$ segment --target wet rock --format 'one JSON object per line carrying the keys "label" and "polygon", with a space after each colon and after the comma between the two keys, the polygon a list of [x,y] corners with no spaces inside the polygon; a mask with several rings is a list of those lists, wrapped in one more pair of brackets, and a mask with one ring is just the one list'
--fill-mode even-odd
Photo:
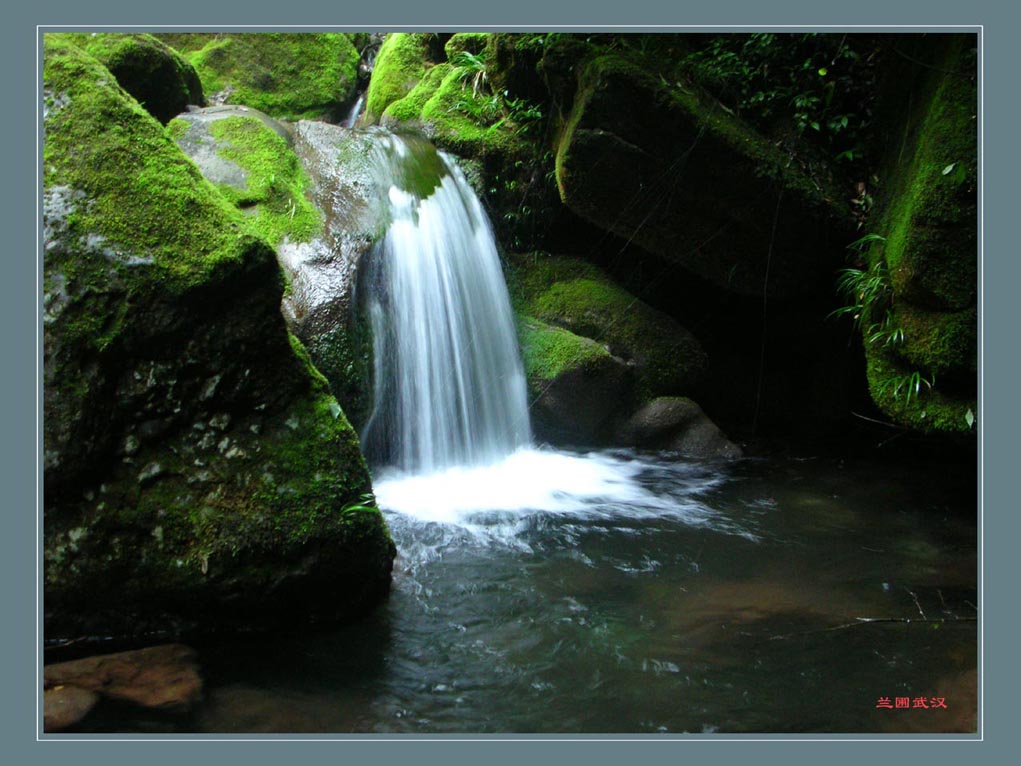
{"label": "wet rock", "polygon": [[705,414],[699,405],[690,399],[682,397],[660,397],[650,402],[633,415],[618,432],[618,439],[621,444],[646,448],[667,449],[689,457],[734,459],[742,456],[741,448],[730,441],[726,436]]}
{"label": "wet rock", "polygon": [[176,119],[181,121],[187,126],[176,137],[177,144],[196,164],[203,175],[214,184],[226,184],[241,191],[248,190],[248,173],[236,163],[225,157],[223,150],[232,146],[230,139],[216,135],[211,129],[212,125],[222,120],[240,117],[257,119],[286,141],[290,142],[290,133],[284,125],[264,113],[246,106],[222,105],[187,111],[177,115]]}
{"label": "wet rock", "polygon": [[195,650],[177,643],[48,665],[44,667],[44,688],[59,693],[54,699],[54,710],[62,710],[68,713],[81,711],[90,700],[93,706],[98,696],[131,703],[146,708],[174,713],[188,712],[201,698],[203,683],[198,671]]}

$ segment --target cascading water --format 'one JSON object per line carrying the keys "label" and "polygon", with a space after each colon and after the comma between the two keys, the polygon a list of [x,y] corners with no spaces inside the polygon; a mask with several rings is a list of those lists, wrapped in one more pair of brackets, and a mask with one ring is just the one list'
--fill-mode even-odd
{"label": "cascading water", "polygon": [[390,201],[390,222],[384,238],[373,257],[367,278],[371,286],[367,307],[373,329],[375,362],[374,410],[362,436],[369,456],[408,472],[422,474],[453,467],[492,464],[531,442],[524,373],[518,349],[514,318],[490,226],[479,201],[455,164],[425,140],[393,136],[381,143],[381,181]]}
{"label": "cascading water", "polygon": [[714,514],[690,494],[683,502],[648,491],[640,477],[650,466],[632,457],[593,453],[588,455],[534,448],[529,421],[526,381],[517,338],[515,321],[491,228],[479,201],[458,167],[423,138],[380,134],[374,145],[378,185],[388,207],[386,231],[359,278],[359,290],[372,327],[374,358],[374,409],[361,435],[364,449],[374,467],[374,487],[381,506],[418,522],[438,522],[476,530],[488,540],[516,538],[519,523],[539,512],[594,517],[670,517],[697,526],[713,523]]}

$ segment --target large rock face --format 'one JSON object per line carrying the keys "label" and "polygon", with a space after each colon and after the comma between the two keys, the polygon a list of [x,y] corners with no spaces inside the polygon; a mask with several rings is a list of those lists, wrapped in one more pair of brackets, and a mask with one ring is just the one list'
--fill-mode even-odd
{"label": "large rock face", "polygon": [[107,70],[59,35],[47,35],[44,52],[44,588],[47,635],[124,634],[192,628],[278,626],[314,618],[335,619],[364,611],[387,592],[393,549],[381,516],[366,495],[372,489],[355,434],[298,342],[289,338],[278,308],[284,284],[271,247],[252,233],[244,217],[205,180],[158,123],[112,81]]}
{"label": "large rock face", "polygon": [[[604,54],[582,64],[570,62],[577,71],[573,103],[556,138],[556,178],[563,202],[582,218],[670,262],[674,262],[717,285],[741,294],[788,296],[826,288],[833,269],[839,265],[850,221],[834,220],[842,192],[828,188],[828,179],[811,176],[773,145],[715,103],[679,86],[666,85],[623,57]],[[555,50],[544,59],[546,77],[552,81],[569,79],[557,70]]]}
{"label": "large rock face", "polygon": [[973,35],[953,35],[930,42],[915,52],[924,65],[908,62],[896,80],[898,88],[911,87],[917,96],[910,102],[894,100],[885,113],[890,150],[884,162],[884,191],[873,231],[884,239],[875,241],[867,257],[867,273],[884,283],[867,307],[869,322],[885,331],[881,338],[864,326],[869,388],[878,407],[899,423],[924,432],[965,433],[973,430],[977,409],[977,113],[976,70]]}

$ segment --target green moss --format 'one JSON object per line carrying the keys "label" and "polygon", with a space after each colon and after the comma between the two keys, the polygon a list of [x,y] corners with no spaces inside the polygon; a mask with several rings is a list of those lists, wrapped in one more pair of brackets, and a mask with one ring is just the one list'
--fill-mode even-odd
{"label": "green moss", "polygon": [[166,126],[168,135],[176,142],[178,139],[182,138],[189,128],[189,124],[184,120],[174,118]]}
{"label": "green moss", "polygon": [[909,400],[904,389],[895,395],[895,382],[901,380],[912,374],[913,369],[898,362],[881,349],[867,347],[866,352],[868,384],[874,401],[883,412],[897,422],[925,433],[968,433],[974,429],[968,421],[968,412],[974,417],[977,410],[977,403],[974,397],[957,397],[940,389],[938,380],[932,391],[923,386],[917,396],[913,394]]}
{"label": "green moss", "polygon": [[444,77],[438,88],[423,106],[420,119],[427,125],[434,141],[443,148],[462,156],[483,159],[497,157],[506,162],[515,158],[528,156],[528,146],[522,139],[514,122],[504,114],[498,97],[481,92],[476,94],[463,80],[459,71],[451,69]]}
{"label": "green moss", "polygon": [[[977,266],[977,221],[976,190],[977,186],[976,95],[974,84],[962,76],[945,76],[931,97],[931,106],[918,130],[917,145],[910,162],[892,164],[894,177],[888,180],[891,200],[879,226],[887,233],[885,245],[873,255],[886,259],[896,291],[936,307],[960,309],[975,301]],[[945,67],[956,67],[960,52],[944,61]]]}
{"label": "green moss", "polygon": [[425,75],[430,51],[431,34],[407,33],[393,33],[386,36],[377,56],[366,97],[366,120],[371,123],[376,122],[390,104],[405,97]]}
{"label": "green moss", "polygon": [[[105,292],[113,275],[129,294],[153,289],[178,294],[243,264],[258,251],[253,238],[242,236],[247,231],[241,215],[201,175],[195,166],[184,156],[161,125],[119,89],[110,85],[107,70],[61,35],[47,34],[44,40],[44,97],[46,104],[44,155],[44,186],[53,194],[64,188],[72,198],[79,194],[88,204],[71,203],[66,222],[68,242],[78,241],[91,253],[53,253],[49,265],[63,272],[75,295]],[[102,349],[117,335],[125,302],[108,310],[82,311],[77,324],[68,330]],[[134,265],[145,263],[149,268],[140,271]]]}
{"label": "green moss", "polygon": [[435,94],[443,80],[451,70],[451,64],[443,63],[429,69],[411,91],[405,96],[389,104],[382,114],[381,122],[385,124],[392,122],[408,122],[420,119],[424,106],[430,98]]}
{"label": "green moss", "polygon": [[156,118],[165,123],[185,109],[188,104],[203,104],[203,95],[199,77],[190,63],[177,52],[153,36],[145,34],[95,33],[67,33],[65,39],[73,42],[106,67],[116,78],[119,84]]}
{"label": "green moss", "polygon": [[567,330],[544,323],[529,317],[519,317],[518,331],[526,374],[531,386],[540,385],[554,380],[564,373],[572,370],[593,368],[610,359],[610,353],[596,342],[579,336]]}
{"label": "green moss", "polygon": [[359,55],[346,35],[337,33],[311,34],[252,33],[210,36],[205,46],[188,54],[188,58],[197,70],[207,95],[229,92],[226,102],[251,106],[279,119],[296,120],[300,119],[339,118],[344,105],[352,98],[356,86]]}
{"label": "green moss", "polygon": [[636,394],[641,402],[663,395],[691,392],[706,366],[706,357],[698,342],[672,319],[648,306],[614,283],[596,267],[578,259],[535,254],[515,259],[510,284],[514,301],[519,313],[566,329],[573,333],[608,346],[612,354],[634,362],[636,366]]}
{"label": "green moss", "polygon": [[468,32],[455,34],[445,43],[444,50],[448,60],[453,58],[457,53],[466,52],[476,55],[481,55],[486,51],[491,33]]}
{"label": "green moss", "polygon": [[926,370],[940,378],[948,374],[957,375],[976,372],[977,326],[977,308],[973,307],[954,313],[934,312],[905,303],[897,307],[894,314],[894,322],[904,330],[904,342],[897,352],[918,369]]}
{"label": "green moss", "polygon": [[245,217],[254,230],[276,247],[286,237],[295,242],[309,241],[321,230],[320,214],[307,198],[305,192],[308,183],[296,154],[278,134],[255,117],[231,117],[213,122],[209,126],[210,134],[218,140],[228,142],[218,151],[222,156],[234,162],[247,172],[247,183],[244,191],[225,183],[220,186],[220,192],[240,208],[254,208],[255,215]]}

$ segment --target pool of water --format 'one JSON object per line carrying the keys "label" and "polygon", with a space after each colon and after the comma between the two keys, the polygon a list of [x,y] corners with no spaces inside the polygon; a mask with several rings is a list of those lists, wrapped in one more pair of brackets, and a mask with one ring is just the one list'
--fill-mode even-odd
{"label": "pool of water", "polygon": [[[377,476],[377,490],[398,548],[391,598],[368,618],[344,628],[202,648],[200,657],[207,686],[205,701],[177,730],[210,732],[449,733],[960,732],[975,729],[978,603],[975,470],[920,469],[822,459],[747,460],[721,464],[684,461],[672,455],[611,452],[582,454],[529,451],[488,470],[455,472],[432,480]],[[907,699],[908,707],[876,707],[881,697]]]}

